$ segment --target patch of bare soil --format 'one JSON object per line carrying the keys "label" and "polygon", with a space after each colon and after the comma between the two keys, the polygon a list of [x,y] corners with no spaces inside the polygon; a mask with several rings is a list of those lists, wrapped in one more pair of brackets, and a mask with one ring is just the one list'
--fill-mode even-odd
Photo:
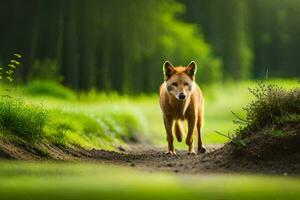
{"label": "patch of bare soil", "polygon": [[4,159],[39,160],[53,159],[56,160],[72,160],[98,162],[116,165],[127,166],[150,172],[159,171],[164,171],[178,173],[186,173],[191,174],[207,172],[208,173],[257,173],[280,174],[300,174],[300,155],[296,153],[281,157],[276,158],[276,160],[269,160],[257,158],[250,158],[245,156],[233,154],[231,144],[221,145],[206,145],[207,153],[196,155],[188,155],[186,150],[178,150],[176,156],[172,156],[164,154],[165,148],[151,146],[149,145],[133,145],[128,150],[121,147],[119,152],[94,149],[88,150],[76,146],[64,148],[49,144],[39,144],[38,147],[15,145],[6,141],[0,141],[0,157]]}
{"label": "patch of bare soil", "polygon": [[[286,123],[277,127],[274,125],[261,130],[249,131],[247,130],[245,134],[241,134],[236,138],[246,141],[246,145],[239,149],[235,148],[236,152],[241,155],[246,156],[250,158],[258,158],[264,160],[275,160],[290,156],[291,155],[297,155],[300,151],[300,136],[299,132],[300,128],[300,124],[297,123],[291,124]],[[280,136],[274,135],[274,130],[280,130],[279,133],[284,133],[284,135]]]}

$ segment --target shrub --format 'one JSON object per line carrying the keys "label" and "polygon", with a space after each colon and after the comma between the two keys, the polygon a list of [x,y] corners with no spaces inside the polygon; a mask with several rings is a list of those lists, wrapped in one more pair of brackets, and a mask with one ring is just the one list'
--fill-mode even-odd
{"label": "shrub", "polygon": [[52,81],[47,81],[36,80],[29,82],[24,88],[26,93],[35,96],[47,96],[64,99],[71,100],[77,99],[76,98],[76,94],[71,90],[65,87],[64,87],[56,82]]}
{"label": "shrub", "polygon": [[260,82],[257,87],[249,90],[256,98],[248,106],[243,109],[246,111],[246,120],[239,118],[235,121],[242,124],[237,131],[237,135],[232,140],[237,150],[241,150],[248,155],[258,157],[274,157],[274,155],[282,155],[291,153],[299,150],[300,136],[300,87],[289,91],[275,85],[267,85]]}
{"label": "shrub", "polygon": [[248,124],[248,128],[255,129],[260,129],[267,126],[272,125],[278,125],[283,123],[297,118],[297,116],[300,116],[300,88],[289,91],[284,90],[284,89],[272,84],[270,85],[266,85],[260,82],[257,87],[249,91],[254,95],[256,99],[249,104],[245,109],[247,116],[246,121]]}

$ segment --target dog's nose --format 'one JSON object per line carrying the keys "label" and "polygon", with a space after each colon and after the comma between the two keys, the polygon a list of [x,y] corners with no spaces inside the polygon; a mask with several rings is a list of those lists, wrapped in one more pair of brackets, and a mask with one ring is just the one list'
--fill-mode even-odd
{"label": "dog's nose", "polygon": [[180,93],[179,96],[178,96],[180,100],[182,100],[186,98],[186,95],[184,93]]}

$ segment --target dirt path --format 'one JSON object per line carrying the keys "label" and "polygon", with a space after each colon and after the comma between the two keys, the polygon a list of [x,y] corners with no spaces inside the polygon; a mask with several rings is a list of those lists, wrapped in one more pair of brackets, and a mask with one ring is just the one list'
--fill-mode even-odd
{"label": "dirt path", "polygon": [[[100,150],[93,150],[90,152],[93,159],[101,162],[108,163],[116,165],[121,165],[126,166],[135,167],[142,170],[151,171],[169,171],[179,173],[198,173],[203,171],[207,171],[213,168],[211,162],[207,162],[206,155],[210,155],[214,151],[220,148],[222,145],[211,145],[207,147],[207,154],[193,155],[188,155],[186,150],[177,150],[177,155],[175,156],[166,155],[164,152],[165,148],[156,147],[150,146],[134,146],[129,150],[121,153],[117,152],[108,151]],[[218,163],[218,161],[215,162]]]}
{"label": "dirt path", "polygon": [[150,145],[134,145],[130,146],[130,150],[120,149],[120,152],[94,149],[88,150],[78,147],[60,147],[47,143],[41,143],[35,146],[19,145],[6,141],[0,141],[0,158],[5,159],[28,160],[64,160],[68,161],[73,160],[81,161],[98,162],[115,165],[118,165],[137,168],[137,169],[151,172],[156,171],[166,171],[174,173],[186,173],[190,174],[201,173],[255,173],[282,174],[286,175],[295,174],[300,175],[300,154],[296,153],[288,156],[280,157],[270,160],[263,160],[259,158],[247,158],[244,156],[234,156],[230,150],[229,145],[206,145],[207,153],[198,155],[188,155],[186,150],[177,150],[177,156],[171,156],[164,153],[166,149]]}
{"label": "dirt path", "polygon": [[296,175],[300,174],[300,155],[295,160],[295,156],[287,157],[281,160],[259,160],[240,157],[238,158],[234,158],[229,154],[223,152],[227,150],[221,145],[206,145],[207,153],[198,155],[188,155],[186,150],[178,150],[176,156],[172,156],[164,154],[165,148],[149,146],[134,146],[130,151],[126,151],[122,153],[99,150],[94,150],[90,151],[92,159],[104,163],[109,163],[114,165],[118,165],[134,167],[138,169],[152,172],[155,171],[165,171],[177,173],[186,173],[190,174],[201,173],[247,173],[276,174],[289,175],[291,174]]}

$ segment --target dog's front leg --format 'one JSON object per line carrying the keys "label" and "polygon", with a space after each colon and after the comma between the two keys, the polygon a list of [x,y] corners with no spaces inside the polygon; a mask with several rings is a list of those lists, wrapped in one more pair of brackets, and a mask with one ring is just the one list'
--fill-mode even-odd
{"label": "dog's front leg", "polygon": [[172,132],[173,125],[173,121],[172,117],[168,116],[164,116],[164,122],[167,138],[168,146],[168,150],[167,154],[174,155],[176,154],[173,144],[173,140],[174,140]]}
{"label": "dog's front leg", "polygon": [[193,141],[193,137],[196,126],[197,119],[196,115],[192,115],[188,117],[188,132],[186,140],[186,144],[189,146],[188,150],[188,154],[196,154],[194,150]]}

